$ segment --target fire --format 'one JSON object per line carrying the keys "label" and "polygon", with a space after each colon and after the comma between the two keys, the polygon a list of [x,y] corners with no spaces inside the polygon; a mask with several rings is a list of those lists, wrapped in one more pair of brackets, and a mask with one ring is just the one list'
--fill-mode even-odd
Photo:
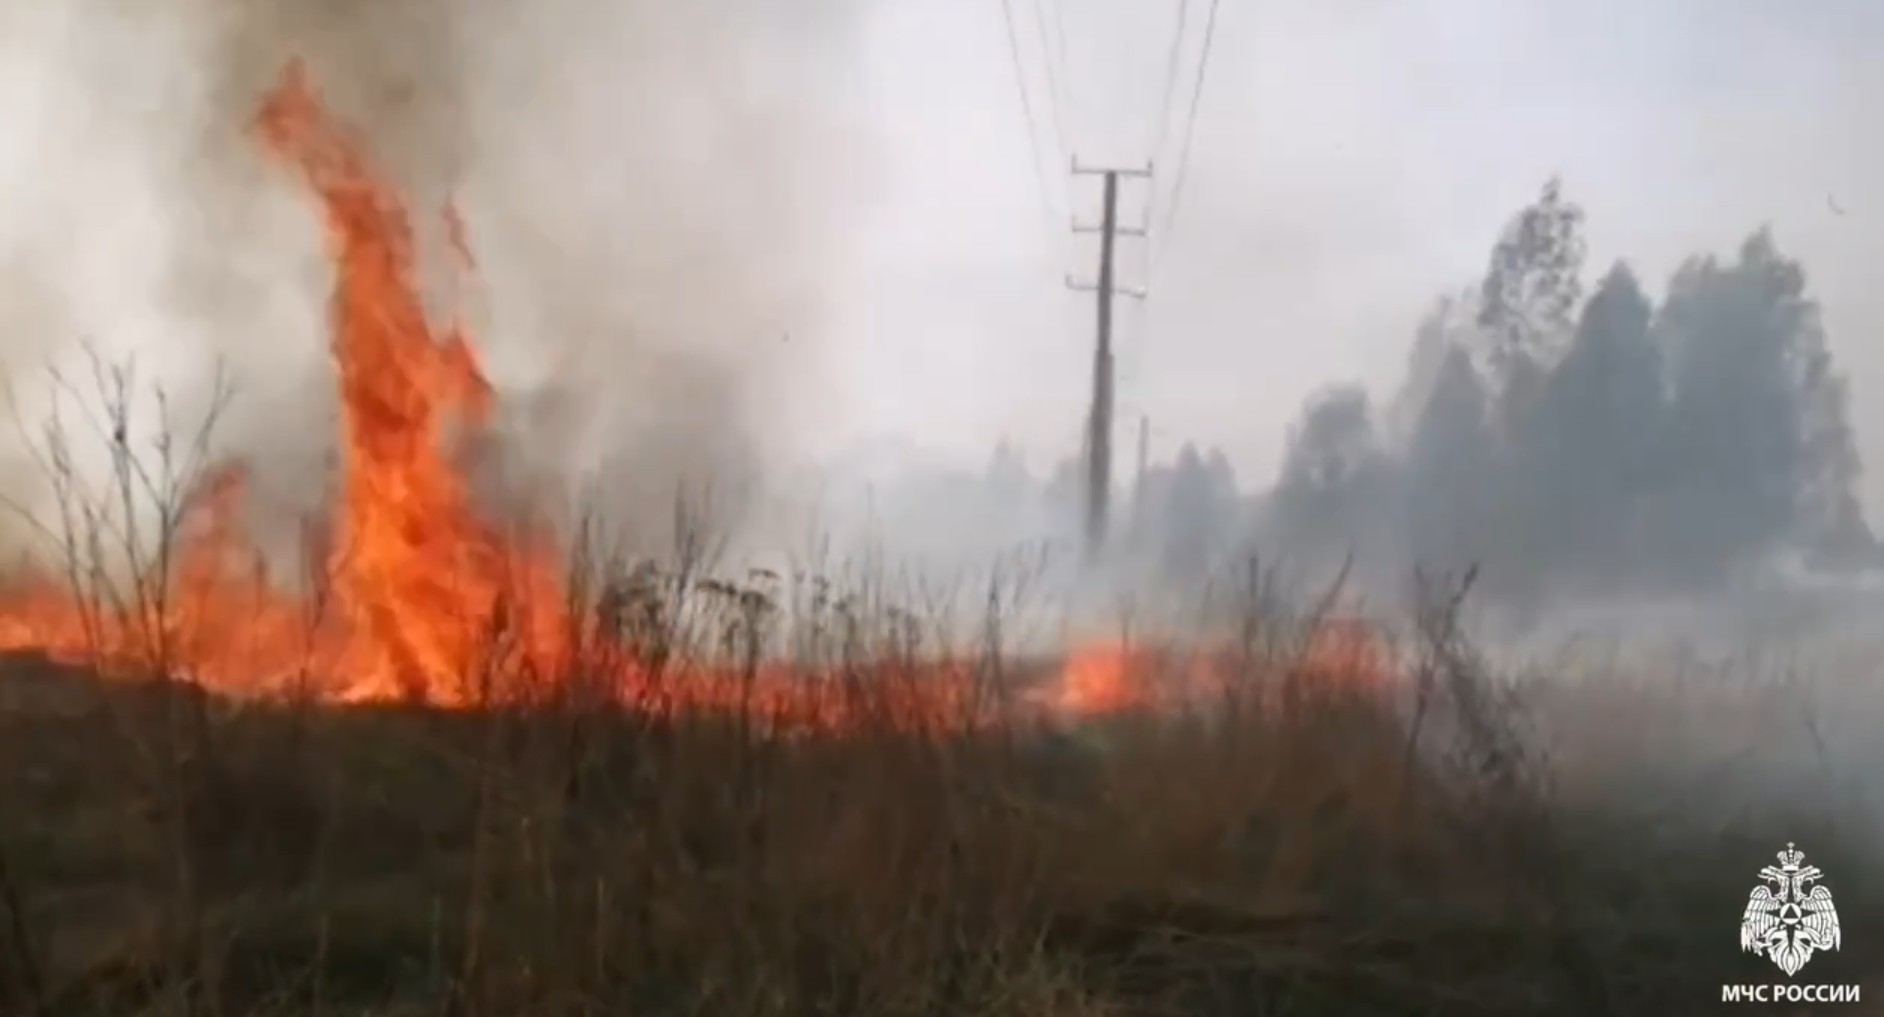
{"label": "fire", "polygon": [[[608,636],[578,638],[553,535],[541,528],[499,527],[479,513],[452,441],[489,425],[495,397],[463,327],[430,322],[416,282],[414,236],[404,206],[326,110],[296,63],[266,98],[253,125],[260,140],[319,197],[336,272],[330,344],[340,397],[340,488],[312,562],[320,595],[286,593],[269,577],[240,522],[246,476],[236,464],[215,471],[189,497],[171,555],[140,564],[117,597],[79,596],[96,577],[85,574],[19,579],[0,593],[0,650],[31,650],[116,675],[168,670],[220,693],[261,696],[296,689],[342,702],[411,699],[449,707],[544,690],[530,688],[579,669],[596,677],[604,693],[642,708],[749,709],[787,724],[825,729],[877,720],[899,725],[960,723],[973,716],[975,677],[969,665],[926,664],[861,698],[844,680],[768,664],[652,676]],[[1153,705],[1143,658],[1115,647],[1097,645],[1072,654],[1059,679],[1054,708],[1089,714]],[[449,244],[468,272],[474,265],[461,217],[449,206],[444,212]],[[1333,672],[1372,674],[1380,662],[1364,655],[1328,659]],[[1349,639],[1353,653],[1372,645],[1362,634]]]}
{"label": "fire", "polygon": [[[337,667],[353,678],[344,693],[350,698],[378,698],[400,694],[459,700],[468,690],[453,687],[477,672],[499,609],[519,610],[524,656],[539,667],[552,664],[563,623],[548,610],[561,583],[544,542],[507,543],[474,511],[463,472],[446,456],[453,430],[475,430],[489,422],[493,394],[461,329],[455,325],[435,335],[415,286],[413,234],[399,201],[378,182],[320,104],[296,65],[265,103],[256,123],[272,151],[297,165],[323,201],[338,267],[332,347],[341,393],[345,480],[329,569],[350,638]],[[447,214],[455,247],[468,253],[456,214]]]}
{"label": "fire", "polygon": [[1059,714],[1083,718],[1142,710],[1208,705],[1236,692],[1239,680],[1258,679],[1249,690],[1263,695],[1277,691],[1277,684],[1263,679],[1293,677],[1313,689],[1373,694],[1388,689],[1394,669],[1375,626],[1359,618],[1329,618],[1312,624],[1299,654],[1281,654],[1274,662],[1251,661],[1234,652],[1180,653],[1102,642],[1079,646],[1069,654],[1045,700]]}
{"label": "fire", "polygon": [[1152,705],[1153,695],[1148,679],[1153,669],[1150,654],[1118,644],[1100,643],[1076,647],[1069,654],[1060,672],[1053,694],[1054,707],[1075,717],[1122,713]]}
{"label": "fire", "polygon": [[[336,270],[330,347],[340,389],[342,482],[319,572],[331,587],[322,612],[271,587],[238,520],[244,479],[239,466],[222,469],[191,499],[178,540],[175,582],[146,576],[128,581],[134,605],[88,602],[65,592],[69,584],[31,581],[0,604],[0,647],[38,649],[63,660],[87,660],[109,670],[158,666],[175,669],[219,692],[269,692],[297,679],[334,700],[352,701],[410,697],[447,705],[469,702],[499,630],[516,643],[507,668],[516,673],[553,674],[569,628],[558,603],[563,578],[545,534],[503,534],[475,511],[464,470],[452,459],[452,437],[487,425],[494,395],[461,328],[432,326],[416,287],[413,232],[400,201],[379,181],[347,134],[330,118],[296,63],[264,101],[253,127],[272,153],[297,170],[321,201]],[[448,208],[447,225],[453,248],[469,263],[461,220]]]}

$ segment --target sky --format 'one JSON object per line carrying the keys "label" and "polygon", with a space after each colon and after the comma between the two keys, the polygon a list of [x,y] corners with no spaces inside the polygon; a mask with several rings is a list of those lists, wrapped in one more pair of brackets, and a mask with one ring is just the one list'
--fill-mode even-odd
{"label": "sky", "polygon": [[[1727,253],[1763,223],[1806,267],[1850,387],[1870,506],[1884,506],[1884,301],[1872,267],[1884,263],[1884,158],[1868,105],[1884,91],[1884,7],[1865,1],[1657,0],[1221,0],[1188,155],[1183,142],[1209,0],[1192,0],[1169,104],[1165,84],[1180,0],[703,0],[685,5],[574,0],[298,4],[293,0],[178,0],[159,16],[130,0],[0,3],[0,349],[12,380],[88,340],[187,380],[226,360],[248,400],[232,410],[240,450],[267,462],[311,462],[331,391],[322,374],[327,276],[317,218],[299,182],[266,162],[240,128],[280,63],[299,54],[420,205],[458,198],[478,257],[474,325],[492,372],[519,415],[544,424],[535,453],[596,472],[649,478],[638,497],[667,498],[667,471],[713,456],[823,461],[918,454],[973,469],[1007,438],[1040,470],[1077,448],[1087,399],[1093,299],[1065,285],[1093,275],[1095,244],[1065,227],[1098,216],[1097,182],[1069,174],[1069,160],[1156,167],[1151,183],[1126,182],[1122,219],[1152,224],[1150,239],[1120,241],[1119,279],[1149,296],[1119,301],[1118,396],[1122,430],[1147,416],[1156,458],[1190,438],[1222,447],[1249,488],[1268,484],[1302,399],[1324,385],[1358,380],[1385,396],[1400,377],[1417,319],[1437,296],[1473,284],[1502,225],[1555,174],[1589,214],[1590,278],[1628,257],[1654,289],[1691,253]],[[1010,44],[1033,110],[1031,140]]]}
{"label": "sky", "polygon": [[[1555,173],[1588,213],[1589,277],[1625,256],[1658,291],[1679,261],[1696,252],[1729,255],[1752,229],[1770,223],[1784,251],[1804,260],[1839,360],[1849,373],[1859,443],[1872,460],[1884,460],[1884,351],[1873,334],[1884,315],[1873,267],[1884,262],[1884,156],[1869,108],[1884,79],[1870,57],[1884,38],[1884,8],[1854,0],[1785,5],[1749,0],[1502,2],[1495,0],[1222,0],[1176,220],[1167,222],[1207,2],[1193,5],[1167,144],[1153,145],[1179,0],[1042,0],[1050,44],[1043,49],[1032,0],[1012,3],[1054,207],[1044,212],[998,1],[902,0],[878,8],[858,78],[887,130],[891,186],[863,228],[837,330],[854,431],[908,434],[963,461],[978,461],[1002,435],[1021,443],[1036,465],[1076,445],[1085,397],[1093,298],[1064,290],[1066,272],[1090,278],[1097,251],[1053,226],[1098,213],[1097,185],[1070,177],[1051,124],[1046,66],[1064,16],[1068,72],[1058,76],[1069,146],[1090,162],[1155,163],[1153,237],[1120,242],[1121,282],[1149,287],[1148,301],[1120,300],[1120,415],[1150,417],[1154,457],[1189,437],[1222,445],[1250,484],[1272,479],[1286,429],[1305,395],[1322,385],[1354,379],[1385,395],[1399,377],[1418,316],[1436,296],[1477,280],[1501,225]],[[1884,462],[1866,478],[1867,502],[1884,506]],[[1128,220],[1142,213],[1143,186],[1127,182]]]}

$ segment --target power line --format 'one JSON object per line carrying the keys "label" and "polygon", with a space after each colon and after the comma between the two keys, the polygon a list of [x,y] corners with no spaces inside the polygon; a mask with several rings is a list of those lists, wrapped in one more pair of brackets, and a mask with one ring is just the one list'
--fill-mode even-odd
{"label": "power line", "polygon": [[1199,64],[1186,121],[1183,146],[1180,155],[1169,209],[1166,213],[1163,245],[1150,273],[1155,277],[1157,270],[1170,246],[1170,234],[1180,206],[1188,169],[1191,147],[1195,134],[1195,124],[1206,79],[1212,48],[1220,0],[1212,0],[1207,15]]}
{"label": "power line", "polygon": [[1050,228],[1057,232],[1057,218],[1054,213],[1050,187],[1041,158],[1038,129],[1028,88],[1017,35],[1012,0],[1001,0],[1013,68],[1039,190],[1039,197]]}
{"label": "power line", "polygon": [[1192,0],[1178,0],[1178,6],[1176,26],[1167,58],[1167,73],[1160,109],[1160,119],[1153,137],[1153,158],[1163,150],[1170,126],[1172,106],[1180,65],[1181,50]]}
{"label": "power line", "polygon": [[1172,194],[1171,204],[1166,216],[1166,234],[1170,232],[1180,206],[1185,182],[1187,178],[1191,147],[1194,140],[1196,119],[1200,106],[1211,55],[1220,0],[1212,0],[1206,20],[1198,70],[1194,83]]}
{"label": "power line", "polygon": [[[1165,83],[1159,110],[1158,122],[1151,140],[1151,159],[1155,160],[1164,153],[1170,129],[1184,40],[1189,22],[1190,0],[1178,0],[1176,24],[1167,56]],[[1155,187],[1148,190],[1143,212],[1144,220],[1148,226],[1153,222],[1158,212],[1158,191]],[[1151,266],[1148,262],[1146,279],[1148,284],[1151,278],[1149,271]],[[1160,242],[1159,253],[1163,249]]]}
{"label": "power line", "polygon": [[[1051,118],[1061,155],[1069,159],[1071,154],[1062,114],[1065,103],[1065,72],[1064,59],[1065,53],[1063,45],[1059,49],[1058,69],[1056,73],[1055,48],[1050,34],[1042,0],[1033,0],[1034,15],[1041,42],[1041,49],[1049,87]],[[1060,23],[1063,30],[1063,18]]]}

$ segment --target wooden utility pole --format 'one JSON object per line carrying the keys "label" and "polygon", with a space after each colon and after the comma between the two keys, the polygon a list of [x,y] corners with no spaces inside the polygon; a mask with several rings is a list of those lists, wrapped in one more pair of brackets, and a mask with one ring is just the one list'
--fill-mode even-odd
{"label": "wooden utility pole", "polygon": [[1092,368],[1093,376],[1091,401],[1086,430],[1086,550],[1093,557],[1103,548],[1107,535],[1111,489],[1112,441],[1114,401],[1114,362],[1112,346],[1113,297],[1120,294],[1142,299],[1144,291],[1119,288],[1115,283],[1114,256],[1117,236],[1145,236],[1144,228],[1120,228],[1117,210],[1120,177],[1150,177],[1153,169],[1148,165],[1142,169],[1085,169],[1075,161],[1071,171],[1076,175],[1097,175],[1103,178],[1103,208],[1101,224],[1095,227],[1074,224],[1074,232],[1100,234],[1100,248],[1096,284],[1080,284],[1069,277],[1068,284],[1073,290],[1096,293],[1096,335]]}

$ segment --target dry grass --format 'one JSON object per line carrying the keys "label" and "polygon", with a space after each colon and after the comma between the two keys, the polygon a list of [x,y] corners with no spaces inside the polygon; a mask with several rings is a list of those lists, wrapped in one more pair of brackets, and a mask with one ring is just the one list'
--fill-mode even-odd
{"label": "dry grass", "polygon": [[[1013,602],[989,596],[974,665],[988,715],[965,727],[911,722],[896,696],[924,674],[919,626],[870,591],[850,600],[815,582],[793,612],[774,612],[768,594],[704,580],[696,535],[682,535],[678,579],[575,562],[574,617],[607,619],[608,646],[676,676],[705,654],[755,664],[763,644],[835,671],[867,720],[840,736],[784,737],[743,715],[649,715],[572,693],[519,708],[455,711],[219,702],[200,693],[169,665],[165,604],[173,540],[201,457],[160,446],[157,469],[144,470],[124,438],[124,379],[99,371],[112,473],[102,496],[75,484],[61,431],[45,445],[61,514],[43,527],[80,602],[146,638],[112,682],[24,657],[0,665],[0,1012],[45,1015],[726,1015],[940,1015],[1682,1014],[1718,1007],[1720,982],[1771,981],[1770,965],[1736,951],[1736,923],[1757,869],[1794,839],[1832,876],[1851,946],[1808,969],[1824,981],[1856,981],[1884,915],[1884,872],[1849,828],[1720,788],[1671,799],[1665,759],[1633,751],[1660,733],[1614,723],[1670,706],[1654,684],[1520,687],[1497,679],[1459,635],[1460,585],[1425,591],[1408,676],[1396,697],[1354,695],[1343,682],[1306,681],[1297,652],[1316,623],[1252,609],[1237,621],[1235,682],[1206,712],[1123,715],[1070,732],[1021,721],[1006,695],[1040,670],[1002,651]],[[1541,752],[1538,703],[1573,737]],[[127,521],[148,500],[158,523],[140,538]]]}
{"label": "dry grass", "polygon": [[[1712,1007],[1721,981],[1765,980],[1762,964],[1734,950],[1738,903],[1781,839],[1807,842],[1835,885],[1854,940],[1879,915],[1877,871],[1811,818],[1743,815],[1725,828],[1667,812],[1646,828],[1626,783],[1563,807],[1546,763],[1520,754],[1521,719],[1455,641],[1433,641],[1419,744],[1403,704],[1306,694],[1284,712],[1231,703],[1212,717],[1120,717],[1097,740],[1014,725],[954,736],[887,725],[840,738],[778,740],[732,718],[651,719],[592,706],[477,713],[207,704],[208,723],[174,772],[152,766],[149,753],[185,693],[98,683],[27,659],[8,665],[9,708],[0,715],[0,826],[6,869],[0,931],[0,996],[10,1012],[60,1014],[1143,1014],[1686,1013]],[[1829,955],[1810,969],[1830,981],[1856,978],[1853,956]],[[1251,680],[1283,680],[1288,669],[1271,659]]]}

